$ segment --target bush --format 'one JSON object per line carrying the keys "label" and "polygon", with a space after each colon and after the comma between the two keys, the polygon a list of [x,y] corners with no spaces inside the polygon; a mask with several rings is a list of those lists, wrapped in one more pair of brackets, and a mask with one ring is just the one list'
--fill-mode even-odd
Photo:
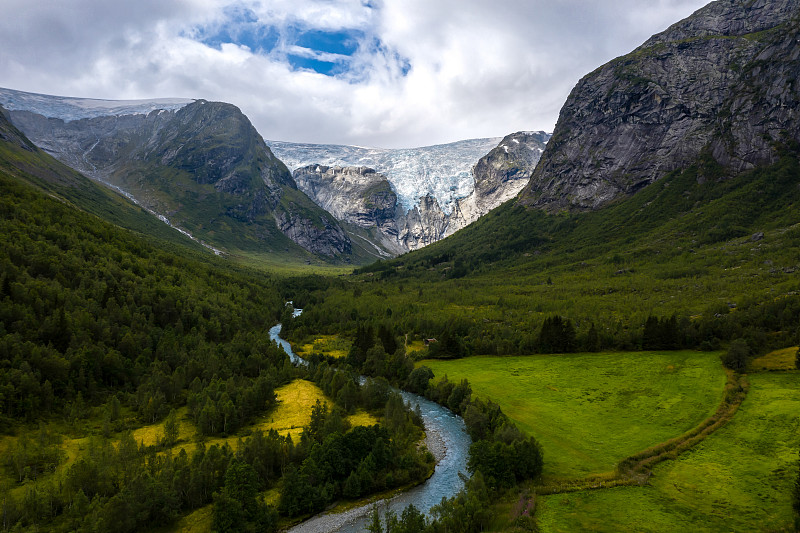
{"label": "bush", "polygon": [[724,366],[729,369],[736,371],[742,371],[746,368],[748,358],[750,354],[750,347],[744,339],[739,338],[732,341],[727,351],[721,358]]}

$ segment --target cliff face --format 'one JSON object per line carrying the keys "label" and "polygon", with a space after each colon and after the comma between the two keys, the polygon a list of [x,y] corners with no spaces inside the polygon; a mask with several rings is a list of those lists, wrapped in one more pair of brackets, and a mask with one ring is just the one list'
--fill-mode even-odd
{"label": "cliff face", "polygon": [[506,201],[518,195],[529,181],[531,173],[542,155],[550,136],[543,132],[518,132],[507,136],[492,150],[478,161],[472,170],[475,183],[473,192],[465,198],[459,199],[449,221],[445,236],[449,235],[471,223]]}
{"label": "cliff face", "polygon": [[256,250],[283,250],[288,242],[284,236],[311,253],[346,259],[351,252],[349,238],[336,220],[299,191],[287,168],[275,157],[247,118],[234,105],[198,100],[175,110],[155,110],[145,114],[94,117],[66,121],[23,110],[10,111],[11,120],[36,143],[65,163],[93,177],[123,190],[146,207],[169,218],[172,223],[216,245]]}
{"label": "cliff face", "polygon": [[587,75],[576,85],[562,109],[553,136],[520,199],[521,203],[553,211],[566,208],[595,209],[621,195],[631,194],[673,170],[689,165],[705,150],[728,169],[730,175],[776,160],[775,142],[800,138],[800,81],[796,80],[800,71],[800,0],[718,0],[654,37],[628,55],[616,59]]}
{"label": "cliff face", "polygon": [[296,169],[293,175],[298,187],[320,206],[338,219],[366,228],[376,227],[387,228],[392,227],[397,203],[397,196],[392,190],[386,178],[373,169],[365,167],[330,167],[319,165],[312,165]]}

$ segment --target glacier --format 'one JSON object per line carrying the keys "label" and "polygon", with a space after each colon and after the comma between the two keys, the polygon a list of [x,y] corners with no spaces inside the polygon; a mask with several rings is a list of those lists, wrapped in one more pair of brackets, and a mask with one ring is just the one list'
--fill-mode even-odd
{"label": "glacier", "polygon": [[77,120],[109,116],[145,114],[158,110],[175,111],[195,101],[194,99],[178,98],[166,98],[135,100],[109,100],[55,96],[23,92],[4,88],[0,88],[0,105],[10,111],[29,111],[50,118],[56,118],[69,122]]}
{"label": "glacier", "polygon": [[429,196],[435,198],[441,210],[449,216],[456,206],[457,200],[469,196],[474,190],[473,168],[476,162],[499,144],[503,137],[493,137],[458,141],[452,143],[414,148],[394,149],[372,148],[342,145],[295,143],[264,139],[272,151],[292,172],[299,168],[314,164],[332,167],[369,167],[386,176],[398,198],[398,202],[407,212],[419,205],[421,197]]}

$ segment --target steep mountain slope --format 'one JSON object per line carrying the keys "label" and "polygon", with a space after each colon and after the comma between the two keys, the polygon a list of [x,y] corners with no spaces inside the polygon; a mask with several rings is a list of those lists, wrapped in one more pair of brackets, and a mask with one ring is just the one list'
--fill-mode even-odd
{"label": "steep mountain slope", "polygon": [[488,153],[477,154],[497,139],[478,139],[437,146],[400,150],[386,150],[324,145],[302,145],[269,141],[278,155],[292,166],[306,164],[293,171],[299,188],[340,220],[365,230],[367,234],[357,234],[393,255],[425,246],[453,233],[517,194],[526,183],[550,136],[542,132],[519,132],[506,137]]}
{"label": "steep mountain slope", "polygon": [[398,199],[386,177],[367,167],[330,167],[319,165],[312,165],[295,169],[294,176],[298,188],[306,193],[310,198],[340,221],[348,224],[351,228],[356,227],[366,231],[361,237],[375,244],[388,255],[396,255],[408,250],[399,243],[396,219],[398,212]]}
{"label": "steep mountain slope", "polygon": [[507,136],[491,151],[479,160],[473,169],[474,188],[470,195],[457,201],[455,211],[451,216],[445,236],[451,234],[476,220],[504,202],[516,196],[527,185],[531,174],[545,149],[550,136],[542,132],[518,132]]}
{"label": "steep mountain slope", "polygon": [[687,167],[705,150],[724,167],[727,176],[777,161],[776,142],[800,138],[800,83],[796,80],[800,67],[800,0],[718,0],[652,38],[631,53],[614,60],[584,77],[574,88],[563,108],[552,138],[520,199],[522,203],[554,211],[565,208],[594,209],[620,196],[633,193],[674,170]]}
{"label": "steep mountain slope", "polygon": [[119,194],[97,184],[52,157],[34,145],[26,136],[10,123],[7,111],[0,106],[0,170],[6,174],[36,187],[78,208],[122,227],[187,247],[201,249],[199,243],[191,240],[189,236],[170,227],[145,210]]}
{"label": "steep mountain slope", "polygon": [[350,261],[364,259],[354,255],[350,240],[334,218],[316,205],[298,189],[285,166],[274,156],[245,116],[233,105],[202,100],[172,103],[159,108],[160,102],[89,104],[85,101],[37,95],[33,98],[22,98],[18,92],[3,90],[0,95],[17,108],[10,111],[11,120],[34,142],[74,168],[121,190],[174,225],[229,253],[276,255],[314,260],[307,252],[331,259]]}

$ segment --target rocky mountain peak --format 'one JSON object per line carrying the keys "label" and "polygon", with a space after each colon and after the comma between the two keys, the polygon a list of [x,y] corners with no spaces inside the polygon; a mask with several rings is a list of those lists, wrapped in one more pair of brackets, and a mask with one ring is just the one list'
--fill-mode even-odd
{"label": "rocky mountain peak", "polygon": [[785,137],[800,139],[800,84],[795,80],[800,69],[800,0],[717,0],[654,37],[629,54],[609,62],[580,80],[563,106],[553,136],[520,199],[521,203],[550,210],[599,208],[620,195],[631,194],[672,171],[690,165],[705,150],[733,174],[776,160],[775,145]]}

